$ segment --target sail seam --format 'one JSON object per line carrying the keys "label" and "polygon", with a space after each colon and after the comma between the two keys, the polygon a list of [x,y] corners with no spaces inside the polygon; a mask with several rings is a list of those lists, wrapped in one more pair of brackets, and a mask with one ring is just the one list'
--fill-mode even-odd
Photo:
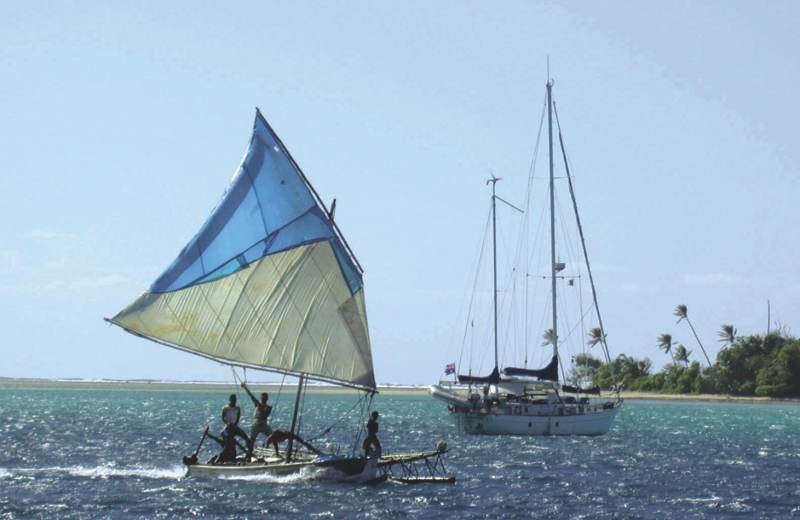
{"label": "sail seam", "polygon": [[[285,283],[284,277],[280,277],[279,282],[284,283],[283,293],[280,297],[290,303],[292,308],[293,308],[301,318],[303,314],[298,307],[289,289],[289,285]],[[307,262],[309,257],[313,258],[312,254],[317,245],[312,245],[305,251],[303,253],[301,260],[303,265]],[[300,262],[294,266],[295,268],[292,277],[293,278],[298,275],[301,269]],[[295,343],[292,348],[291,360],[294,367],[295,353],[297,348],[297,344]],[[313,337],[309,335],[314,348],[319,352],[320,348]],[[274,266],[276,266],[272,257],[268,257]],[[280,323],[284,323],[282,319]]]}
{"label": "sail seam", "polygon": [[[361,346],[358,341],[353,341],[354,346],[360,360],[361,358],[364,369],[373,372],[372,376],[374,379],[374,370],[371,361],[371,356],[368,364],[364,358],[364,354],[361,350]],[[312,261],[317,270],[320,274],[322,276],[323,282],[331,295],[335,297],[333,290],[327,282],[327,277],[320,267],[315,258],[312,257]],[[338,266],[338,258],[336,258],[336,253],[333,249],[333,245],[329,243],[328,246]],[[342,272],[345,283],[349,290],[349,284],[346,278]],[[349,325],[346,324],[346,328],[352,337]],[[351,373],[355,373],[355,367],[354,364],[351,368]],[[352,299],[353,295],[351,290],[351,297]],[[355,363],[355,358],[352,362]]]}
{"label": "sail seam", "polygon": [[[241,271],[238,271],[232,275],[235,276],[234,281],[229,286],[227,293],[223,302],[223,308],[225,307],[235,287],[240,286],[240,291],[226,320],[224,320],[222,331],[215,347],[215,352],[219,352],[223,341],[226,336],[231,343],[235,342],[235,338],[231,337],[228,332],[229,326],[234,315],[234,312],[245,286],[245,282],[241,281]],[[248,280],[253,273],[249,273],[247,276]]]}
{"label": "sail seam", "polygon": [[[161,291],[149,291],[155,294],[163,294],[178,291],[193,286],[215,281],[220,278],[211,279],[203,282],[200,282],[244,253],[238,253],[223,261],[215,268],[207,273],[203,267],[204,273],[186,284],[171,290]],[[260,243],[264,243],[267,248],[272,244],[279,234],[289,226],[307,215],[311,214],[315,207],[313,206],[297,217],[288,222],[284,225],[248,246],[243,251],[248,251]],[[322,236],[297,243],[269,252],[254,260],[253,261],[297,247],[318,241],[329,240],[331,238]],[[202,254],[197,257],[202,259]],[[201,266],[203,264],[201,259]]]}
{"label": "sail seam", "polygon": [[197,350],[154,337],[148,334],[141,333],[127,327],[113,318],[111,319],[105,318],[108,322],[118,326],[130,334],[137,336],[167,347],[182,351],[231,366],[234,366],[267,372],[296,376],[303,375],[309,379],[317,381],[339,385],[360,390],[364,390],[377,393],[376,387],[367,385],[360,385],[344,380],[325,376],[310,372],[301,372],[292,370],[269,367],[237,361],[218,356],[211,355]]}
{"label": "sail seam", "polygon": [[[228,329],[242,295],[246,292],[246,287],[249,280],[255,273],[257,269],[253,269],[244,282],[241,281],[239,272],[236,273],[235,281],[241,284],[242,288],[239,296],[227,320],[223,321],[220,317],[219,320],[222,327],[222,332],[218,341],[216,349],[218,352],[224,337],[228,336]],[[245,357],[239,348],[238,342],[235,337],[229,337],[230,348],[235,350],[241,357]],[[232,283],[227,293],[230,294],[234,287],[234,283]],[[226,294],[225,303],[228,297]],[[202,286],[199,290],[203,291]]]}
{"label": "sail seam", "polygon": [[[326,215],[331,215],[318,194],[306,177],[302,170],[278,135],[274,131],[269,123],[259,110],[257,110],[257,115],[265,125],[295,169],[299,176],[311,193],[320,209],[324,211]],[[347,252],[360,274],[363,274],[363,269],[349,245],[335,222],[329,218],[332,227],[338,239],[341,241]]]}

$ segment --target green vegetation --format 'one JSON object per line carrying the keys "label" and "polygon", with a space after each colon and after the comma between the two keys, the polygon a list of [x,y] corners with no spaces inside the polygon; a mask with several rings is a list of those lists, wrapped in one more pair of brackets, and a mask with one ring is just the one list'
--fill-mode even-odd
{"label": "green vegetation", "polygon": [[702,369],[699,362],[688,360],[691,353],[682,345],[673,348],[672,337],[668,334],[659,335],[657,347],[672,355],[673,362],[665,366],[662,371],[653,373],[651,359],[638,359],[621,354],[609,364],[595,358],[589,354],[576,355],[570,380],[586,381],[605,389],[612,389],[616,383],[621,383],[626,390],[673,394],[730,394],[743,396],[800,397],[800,339],[779,332],[766,335],[736,336],[736,329],[726,324],[718,334],[726,346],[719,353],[715,362],[708,367]]}

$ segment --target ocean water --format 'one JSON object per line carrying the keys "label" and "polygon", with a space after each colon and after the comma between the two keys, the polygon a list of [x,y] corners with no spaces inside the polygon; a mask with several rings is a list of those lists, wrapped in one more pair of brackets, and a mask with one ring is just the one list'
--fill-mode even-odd
{"label": "ocean water", "polygon": [[[230,388],[213,391],[148,390],[129,386],[99,389],[0,387],[0,518],[398,518],[800,518],[800,405],[627,401],[608,435],[594,438],[468,436],[457,432],[442,404],[424,396],[377,396],[373,404],[381,413],[381,439],[385,452],[431,449],[438,438],[448,441],[447,469],[459,479],[455,485],[405,485],[388,482],[374,487],[318,481],[302,476],[273,478],[214,480],[186,478],[179,459],[192,452],[207,421],[219,431],[219,411]],[[310,439],[357,404],[355,395],[309,395],[305,397],[302,433]],[[358,409],[340,422],[324,440],[347,450]],[[287,425],[293,396],[288,391],[277,397],[274,425]],[[242,403],[246,418],[252,410],[248,403]]]}

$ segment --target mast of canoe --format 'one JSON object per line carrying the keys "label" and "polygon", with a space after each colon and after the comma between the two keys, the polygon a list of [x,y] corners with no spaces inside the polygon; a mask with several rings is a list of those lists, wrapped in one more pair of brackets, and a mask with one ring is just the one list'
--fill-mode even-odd
{"label": "mast of canoe", "polygon": [[306,381],[303,373],[301,373],[299,377],[296,395],[294,405],[291,426],[290,430],[291,434],[289,437],[286,456],[286,463],[291,462],[294,437],[296,434],[297,421],[303,388],[305,381]]}

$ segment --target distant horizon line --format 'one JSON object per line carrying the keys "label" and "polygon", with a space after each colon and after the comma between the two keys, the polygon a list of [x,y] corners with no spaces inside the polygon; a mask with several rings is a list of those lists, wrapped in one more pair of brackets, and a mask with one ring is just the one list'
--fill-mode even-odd
{"label": "distant horizon line", "polygon": [[[142,378],[125,379],[121,378],[95,378],[61,377],[54,378],[40,377],[28,377],[0,376],[0,382],[35,382],[58,383],[97,383],[120,384],[187,384],[228,386],[234,384],[239,385],[230,381],[218,380],[189,380]],[[430,386],[426,384],[396,383],[379,383],[376,388],[387,387],[397,387],[420,388]],[[283,383],[276,381],[261,381],[256,380],[247,382],[250,384],[268,386],[295,385],[297,382]],[[337,388],[341,386],[327,382],[308,380],[307,385],[312,386],[319,386]]]}

